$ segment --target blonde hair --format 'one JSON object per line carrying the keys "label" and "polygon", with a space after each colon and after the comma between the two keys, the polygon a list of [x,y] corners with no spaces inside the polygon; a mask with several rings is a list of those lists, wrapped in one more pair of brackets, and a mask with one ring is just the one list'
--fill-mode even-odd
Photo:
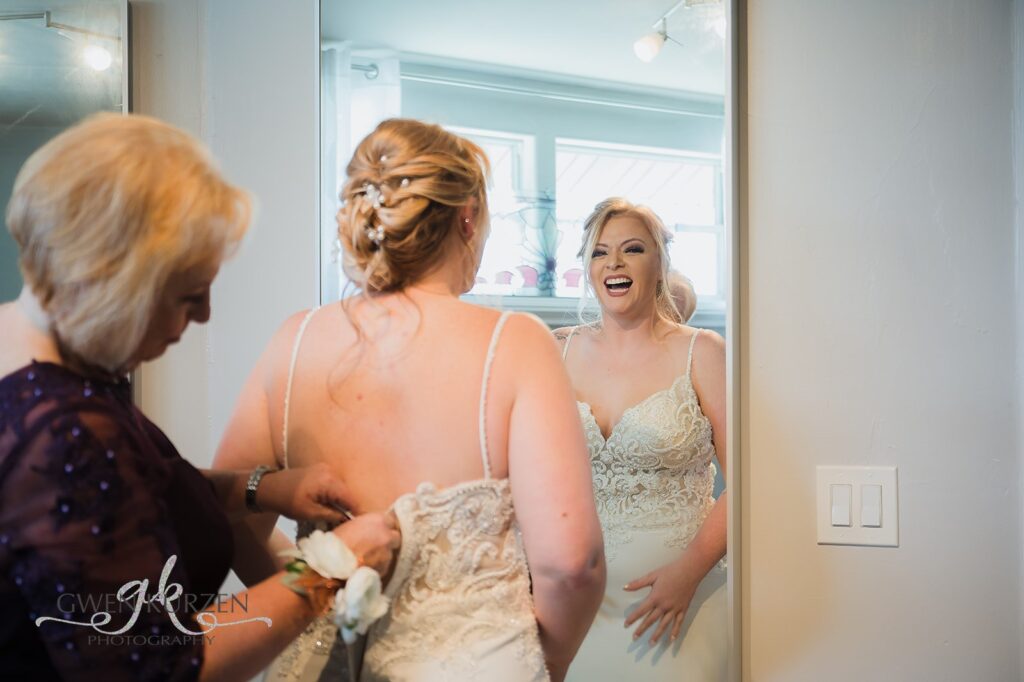
{"label": "blonde hair", "polygon": [[50,318],[53,335],[67,358],[114,373],[124,373],[141,343],[161,292],[171,275],[196,266],[219,264],[242,238],[249,224],[250,206],[247,194],[223,180],[202,144],[184,132],[148,116],[97,114],[61,133],[35,152],[19,171],[7,211],[7,225],[19,248],[19,264],[24,280]]}
{"label": "blonde hair", "polygon": [[670,270],[668,282],[669,293],[676,306],[681,318],[682,322],[687,323],[695,312],[698,301],[694,286],[691,280],[676,270]]}
{"label": "blonde hair", "polygon": [[[590,267],[594,249],[604,228],[611,219],[618,217],[631,217],[640,221],[648,231],[655,245],[660,263],[660,279],[656,289],[655,312],[658,317],[674,323],[682,323],[682,318],[669,292],[667,284],[669,280],[670,260],[668,249],[672,236],[658,216],[648,207],[634,204],[623,198],[611,197],[598,203],[591,214],[584,220],[584,239],[577,256],[583,259],[585,288],[592,288],[593,284],[590,280]],[[585,299],[581,304],[581,311],[586,303]]]}
{"label": "blonde hair", "polygon": [[[341,193],[343,204],[337,215],[338,235],[344,251],[343,266],[348,277],[369,294],[399,291],[415,283],[445,261],[453,233],[461,240],[466,263],[466,290],[472,285],[476,274],[471,245],[458,227],[459,210],[476,201],[476,218],[487,220],[486,187],[489,164],[485,154],[479,146],[438,126],[409,119],[390,119],[384,121],[359,144],[347,169],[348,179]],[[476,226],[478,230],[487,229],[484,221]]]}

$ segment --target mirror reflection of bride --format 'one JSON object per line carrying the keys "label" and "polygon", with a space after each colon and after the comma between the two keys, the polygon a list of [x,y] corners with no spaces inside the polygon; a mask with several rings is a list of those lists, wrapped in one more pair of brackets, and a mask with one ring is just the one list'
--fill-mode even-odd
{"label": "mirror reflection of bride", "polygon": [[[561,357],[545,326],[527,315],[501,313],[458,300],[472,286],[488,230],[485,187],[486,159],[478,146],[438,127],[409,120],[388,120],[360,144],[349,166],[338,224],[348,274],[363,291],[347,300],[289,318],[271,341],[245,387],[216,459],[218,467],[247,469],[259,465],[297,466],[326,461],[348,485],[353,512],[393,509],[399,520],[404,542],[387,587],[392,610],[369,631],[361,680],[438,679],[561,680],[596,611],[604,583],[604,563],[586,445]],[[324,618],[291,646],[268,679],[343,678],[344,659],[331,622]],[[239,551],[235,569],[245,582],[254,581],[273,568],[281,538],[271,535],[276,518],[265,514],[245,530],[256,540]]]}
{"label": "mirror reflection of bride", "polygon": [[691,680],[710,682],[726,678],[728,658],[726,575],[722,561],[726,548],[726,496],[713,497],[715,463],[725,466],[725,345],[721,335],[685,325],[672,297],[673,280],[666,246],[671,236],[651,209],[614,198],[599,203],[587,220],[581,254],[588,286],[596,295],[601,312],[597,323],[555,331],[576,392],[592,461],[596,502],[605,539],[609,578],[606,593],[594,623],[570,671],[571,680],[622,679],[650,681]]}

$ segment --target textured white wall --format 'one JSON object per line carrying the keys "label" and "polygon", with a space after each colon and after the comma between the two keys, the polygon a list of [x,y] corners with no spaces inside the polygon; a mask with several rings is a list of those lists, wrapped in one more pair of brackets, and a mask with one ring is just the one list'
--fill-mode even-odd
{"label": "textured white wall", "polygon": [[[749,638],[746,678],[760,682],[875,680],[1019,680],[1020,498],[1015,403],[1015,245],[1011,142],[1011,2],[1001,1],[906,0],[898,3],[777,0],[748,3],[748,257],[744,376],[746,491],[745,619]],[[816,464],[895,464],[899,466],[900,548],[818,547],[815,540],[814,491]]]}

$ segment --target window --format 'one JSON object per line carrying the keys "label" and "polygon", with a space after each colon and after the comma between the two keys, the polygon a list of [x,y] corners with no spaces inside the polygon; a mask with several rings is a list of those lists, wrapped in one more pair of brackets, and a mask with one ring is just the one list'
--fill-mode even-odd
{"label": "window", "polygon": [[622,196],[634,203],[650,206],[675,236],[669,248],[673,267],[690,278],[704,303],[721,302],[724,308],[724,237],[721,194],[721,165],[718,158],[666,149],[608,144],[559,139],[556,143],[557,182],[557,222],[561,237],[557,258],[561,294],[579,297],[581,291],[581,263],[576,256],[582,243],[583,223],[598,202],[611,196]]}
{"label": "window", "polygon": [[[675,236],[669,248],[673,267],[693,280],[701,308],[715,314],[725,310],[724,285],[725,262],[721,163],[718,157],[669,149],[621,145],[558,138],[553,141],[554,154],[536,154],[534,138],[476,129],[449,128],[481,144],[492,162],[492,182],[488,198],[491,215],[491,232],[472,295],[484,297],[501,296],[502,306],[536,312],[548,320],[563,320],[576,309],[584,286],[582,263],[577,254],[581,246],[584,220],[598,202],[610,196],[622,196],[633,202],[650,206]],[[537,157],[554,159],[555,198],[540,196],[528,189],[541,171],[534,166]]]}
{"label": "window", "polygon": [[534,203],[527,199],[533,176],[535,142],[533,136],[519,135],[452,126],[448,129],[473,141],[483,148],[491,164],[491,181],[488,191],[488,207],[490,212],[491,230],[472,295],[509,296],[540,296],[542,291],[532,255],[534,251],[531,225],[535,217]]}
{"label": "window", "polygon": [[[552,325],[572,322],[584,291],[584,273],[578,256],[584,220],[597,202],[612,195],[652,207],[675,235],[669,251],[674,267],[693,280],[698,294],[698,325],[724,327],[725,263],[721,148],[722,112],[714,102],[667,94],[618,91],[614,84],[540,80],[532,73],[482,71],[478,65],[402,63],[395,62],[387,102],[370,118],[395,115],[442,123],[446,128],[479,144],[490,158],[492,175],[488,193],[491,230],[474,287],[467,297],[482,304],[533,312]],[[345,289],[335,260],[324,258],[324,300],[332,300]],[[325,199],[322,253],[331,253],[336,239],[333,218],[337,206]],[[329,166],[341,176],[350,151],[340,143],[359,136],[345,126]],[[326,183],[324,197],[333,197],[336,183]],[[325,120],[343,122],[349,119],[327,114]],[[388,64],[375,56],[374,64]]]}

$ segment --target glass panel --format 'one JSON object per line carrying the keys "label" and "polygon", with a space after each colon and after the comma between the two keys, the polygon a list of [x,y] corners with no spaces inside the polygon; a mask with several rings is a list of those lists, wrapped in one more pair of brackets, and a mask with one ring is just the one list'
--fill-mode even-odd
{"label": "glass panel", "polygon": [[70,125],[95,112],[104,111],[122,112],[127,110],[126,18],[127,6],[125,0],[94,0],[48,4],[21,0],[0,0],[0,300],[9,300],[17,296],[22,286],[16,245],[6,226],[3,209],[8,204],[16,174],[31,154]]}
{"label": "glass panel", "polygon": [[698,296],[708,296],[717,297],[721,296],[719,285],[719,240],[716,233],[708,232],[684,232],[675,233],[669,249],[672,267],[690,278]]}
{"label": "glass panel", "polygon": [[[672,150],[658,150],[574,143],[558,145],[556,153],[558,246],[557,251],[557,295],[578,297],[582,291],[582,262],[577,256],[582,240],[584,220],[598,202],[612,196],[622,196],[637,204],[647,205],[659,215],[668,227],[715,225],[717,214],[716,178],[720,168],[714,163],[682,155]],[[672,252],[673,266],[694,280],[699,296],[719,296],[718,276],[720,257],[717,238],[711,233],[679,233]]]}

